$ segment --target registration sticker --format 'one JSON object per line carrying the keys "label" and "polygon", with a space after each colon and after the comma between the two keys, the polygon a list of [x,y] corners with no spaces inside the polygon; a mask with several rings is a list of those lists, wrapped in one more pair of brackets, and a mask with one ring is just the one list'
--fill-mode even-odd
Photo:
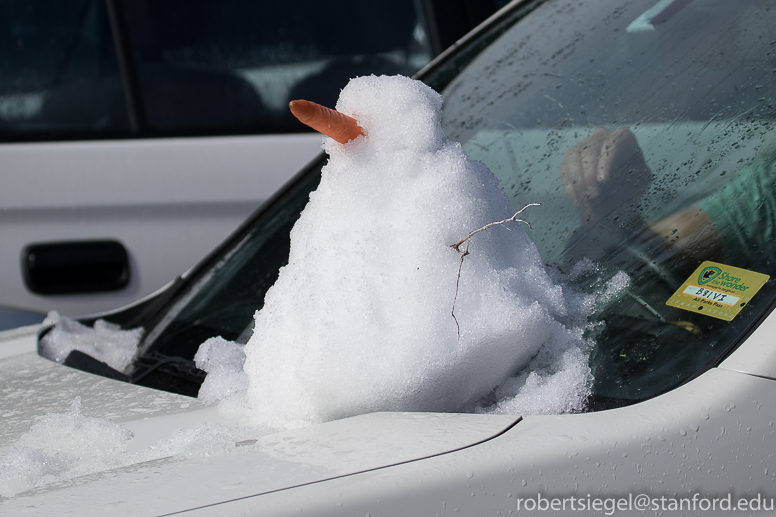
{"label": "registration sticker", "polygon": [[709,261],[705,261],[696,270],[668,300],[666,305],[702,314],[727,321],[733,320],[738,314],[750,301],[769,278],[768,275]]}

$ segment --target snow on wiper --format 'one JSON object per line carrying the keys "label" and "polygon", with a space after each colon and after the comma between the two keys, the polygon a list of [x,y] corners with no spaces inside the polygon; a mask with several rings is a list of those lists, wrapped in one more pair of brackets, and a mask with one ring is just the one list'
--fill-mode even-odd
{"label": "snow on wiper", "polygon": [[52,311],[45,320],[43,324],[53,324],[52,328],[41,337],[38,351],[41,356],[63,364],[72,351],[77,350],[107,365],[111,368],[119,372],[125,373],[137,352],[137,348],[144,333],[144,328],[124,330],[118,325],[101,319],[97,320],[91,328],[73,319],[62,316]]}

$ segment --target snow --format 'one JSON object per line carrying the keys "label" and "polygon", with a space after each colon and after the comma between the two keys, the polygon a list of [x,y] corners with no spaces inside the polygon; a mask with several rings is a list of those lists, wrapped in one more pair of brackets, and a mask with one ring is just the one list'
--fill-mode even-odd
{"label": "snow", "polygon": [[[587,361],[591,344],[583,337],[594,303],[553,277],[520,223],[493,227],[470,238],[464,260],[451,246],[477,228],[512,217],[507,197],[484,164],[469,160],[458,143],[445,140],[440,123],[442,98],[425,84],[401,76],[354,78],[342,92],[336,109],[357,119],[366,135],[344,145],[326,137],[323,147],[331,158],[323,170],[321,182],[292,231],[289,262],[265,297],[264,307],[255,314],[255,330],[244,350],[244,363],[237,344],[210,340],[200,350],[198,366],[209,372],[201,397],[248,410],[256,422],[280,428],[298,427],[373,411],[498,411],[565,412],[582,410],[592,381]],[[485,396],[498,399],[496,408],[483,408]],[[223,362],[212,360],[223,347]],[[520,373],[530,362],[532,373]]]}
{"label": "snow", "polygon": [[[330,156],[319,185],[292,231],[289,261],[255,315],[255,331],[246,346],[215,337],[203,343],[194,359],[198,367],[209,372],[198,397],[252,418],[253,429],[202,423],[173,433],[169,438],[139,451],[128,452],[132,432],[111,420],[82,416],[78,398],[66,414],[49,413],[0,458],[0,495],[7,497],[39,485],[161,457],[233,452],[239,439],[375,411],[465,412],[524,415],[584,411],[592,382],[588,361],[591,348],[589,316],[629,285],[623,272],[604,282],[596,265],[585,259],[567,275],[544,264],[521,222],[504,223],[478,233],[462,246],[465,256],[450,247],[477,228],[511,217],[508,199],[484,164],[468,159],[458,143],[445,140],[440,123],[442,98],[420,82],[402,77],[368,77],[353,79],[342,92],[337,109],[356,118],[366,134],[344,145],[327,138],[322,145]],[[132,362],[143,329],[124,331],[99,319],[91,329],[54,313],[48,318],[57,325],[41,340],[40,353],[61,363],[71,350],[78,349],[122,372]]]}
{"label": "snow", "polygon": [[32,426],[31,430],[20,438],[12,449],[0,459],[0,494],[5,497],[45,483],[77,476],[100,470],[105,470],[116,466],[114,453],[133,437],[129,430],[109,420],[85,417],[80,414],[80,398],[76,398],[72,403],[69,412],[60,414],[50,413]]}
{"label": "snow", "polygon": [[[586,322],[587,316],[610,301],[630,285],[630,278],[623,271],[616,274],[608,281],[601,284],[599,276],[601,272],[595,264],[586,259],[576,265],[568,276],[555,271],[550,272],[555,281],[565,285],[565,295],[571,304],[579,307],[574,322],[565,326],[569,335],[564,338],[562,334],[545,344],[525,369],[499,386],[494,393],[496,402],[490,405],[482,404],[475,409],[477,413],[522,415],[555,414],[585,411],[590,390],[591,376],[588,365],[589,353],[593,343],[583,346],[578,345],[583,336],[576,334],[591,328]],[[597,284],[591,293],[584,294],[568,287],[579,283],[584,276],[588,279],[587,287]]]}
{"label": "snow", "polygon": [[43,324],[54,324],[53,328],[40,340],[39,352],[42,356],[62,364],[72,350],[77,350],[105,363],[113,369],[123,372],[131,363],[137,351],[137,347],[143,335],[143,329],[139,328],[128,330],[121,330],[119,325],[113,324],[104,320],[98,319],[92,329],[72,319],[60,315],[53,310],[47,317]]}
{"label": "snow", "polygon": [[219,337],[209,339],[201,345],[194,359],[197,367],[209,373],[199,390],[198,399],[209,402],[218,402],[246,391],[248,386],[248,378],[244,370],[245,354],[242,345],[225,340]]}
{"label": "snow", "polygon": [[71,402],[69,411],[62,413],[50,413],[41,418],[0,457],[0,497],[10,497],[35,487],[121,467],[163,458],[177,459],[227,454],[238,450],[237,442],[248,437],[255,438],[259,434],[267,434],[266,430],[254,429],[238,426],[227,426],[210,422],[201,422],[185,429],[179,429],[167,437],[139,450],[131,450],[133,434],[128,428],[109,419],[86,416],[81,413],[81,398],[77,397]]}

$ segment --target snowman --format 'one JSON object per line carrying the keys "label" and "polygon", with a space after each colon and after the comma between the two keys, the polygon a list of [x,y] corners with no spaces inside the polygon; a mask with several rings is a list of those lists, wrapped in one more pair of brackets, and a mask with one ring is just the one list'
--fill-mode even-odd
{"label": "snowman", "polygon": [[571,332],[560,321],[569,313],[562,287],[552,282],[536,248],[520,224],[491,224],[511,218],[508,199],[485,164],[468,159],[459,143],[446,140],[441,125],[442,97],[423,83],[403,76],[354,78],[342,91],[335,112],[304,101],[293,101],[290,108],[305,122],[328,135],[322,144],[330,159],[323,169],[320,184],[292,230],[289,260],[255,316],[255,330],[244,350],[242,401],[257,421],[273,427],[296,427],[374,411],[466,412],[527,365],[543,347],[562,341],[581,341],[580,331]]}

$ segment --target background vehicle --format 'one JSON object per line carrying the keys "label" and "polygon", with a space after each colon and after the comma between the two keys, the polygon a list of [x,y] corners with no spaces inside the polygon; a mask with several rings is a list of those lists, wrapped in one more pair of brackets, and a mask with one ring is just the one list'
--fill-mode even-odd
{"label": "background vehicle", "polygon": [[[518,207],[529,201],[541,201],[552,208],[532,221],[536,243],[545,261],[569,273],[586,255],[597,260],[596,276],[577,275],[575,285],[591,295],[602,294],[599,279],[627,270],[633,282],[625,295],[598,302],[590,363],[595,375],[590,413],[555,415],[491,415],[375,413],[235,443],[233,454],[200,458],[166,457],[30,492],[5,503],[4,509],[34,508],[41,511],[68,504],[96,512],[120,500],[141,501],[132,509],[155,515],[187,510],[200,515],[241,512],[283,515],[307,511],[322,515],[514,513],[520,500],[575,498],[582,505],[622,497],[631,513],[670,511],[659,498],[705,499],[773,497],[773,412],[776,408],[773,280],[769,280],[730,322],[665,304],[714,250],[700,240],[688,257],[670,251],[662,239],[653,240],[649,223],[737,187],[768,155],[776,137],[772,127],[774,94],[767,80],[775,67],[766,49],[772,40],[774,10],[755,1],[625,2],[517,1],[425,71],[422,77],[444,93],[446,133],[488,164]],[[217,422],[214,409],[166,392],[193,393],[202,377],[187,360],[206,338],[217,335],[245,342],[254,312],[287,256],[288,232],[317,182],[321,161],[304,172],[197,269],[154,299],[107,317],[128,329],[140,325],[146,330],[139,359],[127,375],[158,392],[76,373],[36,357],[34,329],[5,334],[7,357],[1,364],[11,393],[22,393],[32,379],[45,378],[50,391],[32,412],[19,396],[9,443],[38,415],[80,391],[93,394],[83,411],[94,416],[113,415],[146,441],[199,418]],[[639,195],[618,204],[602,219],[586,225],[564,193],[559,171],[567,150],[599,126],[629,126],[638,139],[653,180]],[[736,266],[773,277],[772,249],[765,244],[747,249],[729,248],[726,259]],[[766,202],[754,206],[746,229],[767,228],[772,219]],[[70,364],[108,376],[118,374],[82,357]],[[115,402],[131,400],[146,411],[140,418]],[[634,507],[633,499],[642,494],[650,498],[648,507]],[[762,233],[737,233],[762,244]],[[684,506],[686,513],[701,513],[703,506]],[[147,408],[153,396],[160,397],[157,407]],[[110,386],[116,395],[96,394]],[[554,513],[579,514],[567,507]]]}
{"label": "background vehicle", "polygon": [[334,105],[340,88],[353,76],[374,73],[411,74],[496,9],[492,2],[337,2],[336,8],[324,2],[158,1],[83,0],[76,2],[5,1],[0,9],[0,165],[2,169],[0,251],[0,306],[77,315],[120,307],[149,294],[192,266],[319,151],[320,139],[288,116],[287,101],[301,96]]}

